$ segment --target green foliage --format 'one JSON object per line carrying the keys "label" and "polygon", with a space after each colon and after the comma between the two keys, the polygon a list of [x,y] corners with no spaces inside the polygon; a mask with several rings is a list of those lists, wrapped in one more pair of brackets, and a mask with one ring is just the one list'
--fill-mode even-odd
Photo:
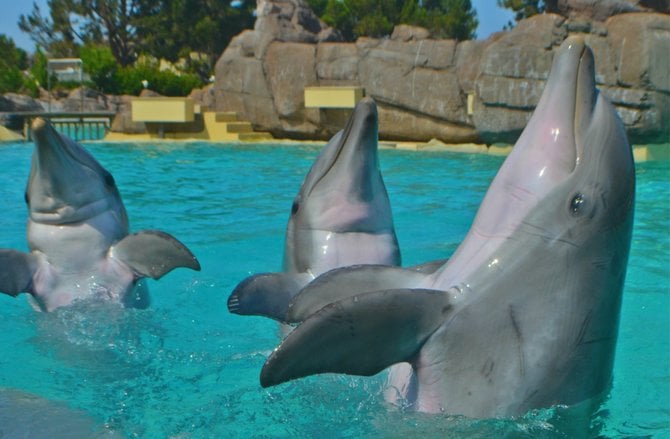
{"label": "green foliage", "polygon": [[0,69],[0,95],[9,92],[15,92],[19,91],[23,83],[23,80],[21,71],[17,69]]}
{"label": "green foliage", "polygon": [[25,64],[26,54],[16,47],[14,41],[4,35],[0,35],[0,93],[13,92],[19,90],[22,84],[22,75],[20,65],[21,61]]}
{"label": "green foliage", "polygon": [[[515,16],[515,21],[519,21],[534,15],[542,13],[546,10],[551,8],[547,1],[543,0],[497,0],[498,6],[512,10]],[[506,27],[509,28],[513,27],[513,23],[510,22]]]}
{"label": "green foliage", "polygon": [[416,25],[427,28],[433,36],[441,38],[452,38],[463,40],[474,38],[478,22],[470,0],[412,0],[408,1],[388,0],[308,0],[308,2],[322,20],[340,31],[346,40],[353,41],[361,36],[380,37],[390,35],[395,25],[402,24]]}
{"label": "green foliage", "polygon": [[74,57],[77,52],[77,42],[86,38],[78,32],[76,27],[77,17],[81,10],[80,2],[73,0],[48,0],[49,16],[43,15],[37,3],[33,3],[33,9],[28,16],[21,15],[18,24],[20,29],[29,34],[37,46],[47,51],[54,57]]}
{"label": "green foliage", "polygon": [[[48,77],[47,64],[48,60],[45,54],[41,50],[37,49],[34,55],[33,54],[32,64],[30,68],[30,75],[38,84],[44,88],[46,88],[48,83]],[[52,78],[52,83],[56,82],[55,74]]]}
{"label": "green foliage", "polygon": [[47,4],[49,9],[49,16],[43,15],[38,5],[34,2],[32,12],[28,15],[21,15],[18,23],[21,30],[29,34],[38,47],[44,48],[52,57],[75,57],[81,45],[92,44],[105,44],[110,48],[116,59],[122,66],[134,62],[136,55],[134,48],[137,42],[133,21],[138,11],[140,0],[49,0]]}
{"label": "green foliage", "polygon": [[119,69],[116,74],[116,82],[118,87],[115,93],[122,94],[139,95],[143,88],[143,81],[148,81],[148,88],[162,95],[169,96],[186,96],[195,88],[201,87],[203,84],[199,77],[193,74],[184,74],[178,75],[172,71],[166,70],[160,71],[155,64],[148,62],[140,62],[132,67],[124,67]]}
{"label": "green foliage", "polygon": [[[256,5],[255,1],[249,0],[239,1],[236,6],[232,6],[230,1],[192,0],[146,0],[141,3],[139,16],[136,21],[137,33],[141,42],[140,47],[143,52],[155,57],[175,62],[180,58],[186,59],[187,63],[185,67],[187,71],[199,74],[203,80],[210,76],[216,61],[232,38],[243,30],[253,27],[254,20],[253,12]],[[189,55],[192,51],[206,55],[204,59],[193,60]]]}
{"label": "green foliage", "polygon": [[97,90],[107,93],[116,93],[118,90],[117,77],[118,65],[109,47],[97,44],[89,44],[82,47],[79,54],[83,62],[84,70],[89,76]]}
{"label": "green foliage", "polygon": [[255,0],[238,0],[234,5],[228,0],[48,0],[48,14],[43,14],[35,2],[31,14],[20,16],[19,27],[30,36],[37,45],[47,51],[51,57],[76,57],[82,46],[107,46],[119,65],[123,67],[132,65],[142,53],[174,62],[180,57],[191,52],[205,53],[208,62],[187,63],[186,69],[199,74],[203,79],[210,76],[215,62],[231,39],[244,29],[253,27]]}
{"label": "green foliage", "polygon": [[317,16],[321,17],[325,14],[326,8],[328,4],[328,0],[308,0],[307,2],[313,11]]}
{"label": "green foliage", "polygon": [[25,51],[17,47],[12,39],[4,35],[0,34],[0,93],[15,92],[26,92],[34,96],[37,91],[37,87],[31,79],[25,76],[23,72],[28,66],[28,57]]}

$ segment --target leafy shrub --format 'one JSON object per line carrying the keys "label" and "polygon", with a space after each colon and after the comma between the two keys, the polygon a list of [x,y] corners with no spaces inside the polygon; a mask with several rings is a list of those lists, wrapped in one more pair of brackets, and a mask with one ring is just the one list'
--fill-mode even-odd
{"label": "leafy shrub", "polygon": [[101,45],[90,44],[83,46],[80,50],[80,57],[83,62],[84,70],[89,76],[96,89],[105,93],[115,94],[119,91],[117,79],[118,64],[112,53],[111,49],[107,46]]}
{"label": "leafy shrub", "polygon": [[113,94],[120,94],[139,95],[143,88],[143,81],[148,82],[148,88],[162,95],[169,96],[186,96],[195,88],[202,86],[202,82],[196,74],[177,74],[168,70],[161,71],[158,67],[158,63],[146,58],[142,58],[133,66],[120,67],[114,59],[109,49],[103,46],[89,46],[86,51],[82,50],[81,55],[84,62],[84,69],[88,73],[95,88],[103,92]]}
{"label": "leafy shrub", "polygon": [[307,0],[315,12],[324,22],[340,31],[346,41],[353,41],[359,37],[364,36],[379,38],[391,34],[395,25],[402,24],[421,26],[427,28],[434,37],[464,40],[474,37],[477,26],[476,12],[473,8],[471,0],[410,0],[406,1],[394,0]]}
{"label": "leafy shrub", "polygon": [[161,71],[155,66],[150,63],[139,63],[134,66],[122,68],[117,71],[117,80],[120,94],[125,94],[138,95],[143,89],[143,81],[148,81],[148,88],[162,95],[169,96],[185,96],[189,94],[192,89],[202,86],[202,82],[198,76],[194,74],[184,74],[178,75],[172,71],[166,70]]}
{"label": "leafy shrub", "polygon": [[4,35],[0,35],[0,93],[15,92],[21,90],[23,83],[23,77],[22,70],[27,67],[27,53],[21,49],[16,47],[14,41],[10,38]]}

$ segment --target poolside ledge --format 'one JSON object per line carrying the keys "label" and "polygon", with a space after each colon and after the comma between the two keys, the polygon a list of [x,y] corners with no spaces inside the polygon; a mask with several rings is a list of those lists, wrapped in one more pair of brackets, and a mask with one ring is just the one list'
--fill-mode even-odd
{"label": "poolside ledge", "polygon": [[8,129],[0,124],[0,142],[20,141],[24,140],[23,136],[13,131]]}
{"label": "poolside ledge", "polygon": [[[418,142],[379,140],[380,149],[391,149],[421,152],[448,152],[472,154],[485,154],[499,156],[505,156],[509,154],[514,146],[510,145],[498,144],[491,145],[470,143],[462,144],[447,144],[436,139],[432,139],[427,142]],[[657,145],[639,145],[633,147],[634,158],[637,163],[649,161],[670,160],[670,145],[664,144]],[[322,146],[326,142],[317,140],[302,140],[267,138],[261,135],[255,138],[251,137],[244,138],[244,143],[269,143],[281,145],[307,145]],[[153,141],[158,139],[155,135],[143,134],[129,134],[110,132],[103,141]],[[183,141],[194,140],[201,140],[212,141],[204,137],[176,137],[170,136],[162,140],[179,140]],[[223,141],[236,141],[236,139]]]}
{"label": "poolside ledge", "polygon": [[[470,143],[462,144],[446,144],[437,139],[431,139],[429,142],[381,141],[379,143],[380,148],[414,151],[438,151],[477,154],[485,154],[499,156],[507,156],[511,151],[514,145],[500,144],[491,145]],[[636,163],[651,161],[670,160],[670,144],[651,144],[649,145],[637,145],[633,146],[634,159]]]}
{"label": "poolside ledge", "polygon": [[132,109],[132,121],[136,123],[143,123],[146,128],[146,133],[132,133],[109,132],[103,140],[110,141],[142,141],[160,139],[188,140],[223,141],[269,141],[274,138],[268,133],[254,131],[250,122],[239,120],[236,112],[203,111],[191,98],[171,97],[149,97],[145,98],[136,98],[131,101]]}

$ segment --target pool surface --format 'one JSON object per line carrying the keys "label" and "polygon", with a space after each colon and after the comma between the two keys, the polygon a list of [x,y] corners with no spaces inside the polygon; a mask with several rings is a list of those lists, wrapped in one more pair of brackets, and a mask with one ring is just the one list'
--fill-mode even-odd
{"label": "pool surface", "polygon": [[[95,418],[104,427],[127,437],[150,438],[269,437],[504,437],[569,437],[570,428],[561,408],[540,410],[515,420],[469,420],[464,418],[408,412],[386,405],[381,394],[385,373],[369,378],[334,375],[315,376],[262,390],[258,375],[265,359],[278,343],[277,323],[263,318],[228,314],[226,300],[233,287],[251,273],[281,270],[284,232],[292,201],[319,148],[314,147],[199,143],[123,144],[91,143],[86,146],[114,176],[128,211],[132,231],[159,228],[172,234],[194,251],[202,266],[201,273],[179,268],[158,281],[148,281],[153,303],[148,310],[128,310],[106,303],[81,303],[47,314],[34,312],[24,294],[16,299],[0,294],[0,387],[17,389],[64,403]],[[668,437],[670,433],[670,162],[638,163],[635,226],[624,294],[612,392],[594,421],[604,437]],[[485,192],[503,158],[479,155],[382,150],[380,158],[405,266],[449,256],[464,237]],[[0,144],[0,197],[4,204],[0,221],[0,247],[28,250],[25,238],[26,208],[22,198],[30,167],[31,143]]]}

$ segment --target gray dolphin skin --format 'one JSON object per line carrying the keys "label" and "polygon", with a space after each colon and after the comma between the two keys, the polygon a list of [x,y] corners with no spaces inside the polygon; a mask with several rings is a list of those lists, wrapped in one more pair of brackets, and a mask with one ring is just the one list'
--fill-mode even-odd
{"label": "gray dolphin skin", "polygon": [[545,89],[529,123],[490,186],[468,234],[451,258],[432,274],[379,265],[344,268],[328,272],[304,288],[291,302],[286,320],[302,322],[269,357],[261,373],[261,385],[267,387],[312,374],[330,372],[370,376],[397,362],[410,362],[413,373],[395,394],[416,410],[482,418],[519,416],[532,409],[562,405],[594,409],[610,388],[622,295],[633,225],[635,178],[632,154],[623,126],[611,104],[595,89],[594,56],[581,37],[569,37],[557,51]]}
{"label": "gray dolphin skin", "polygon": [[167,233],[151,229],[128,235],[128,218],[113,177],[80,145],[59,133],[45,119],[37,118],[32,125],[35,147],[25,199],[29,210],[27,235],[30,253],[0,248],[0,292],[14,296],[23,292],[31,294],[33,304],[36,309],[50,311],[79,299],[98,297],[120,302],[127,306],[146,307],[149,303],[148,289],[141,279],[147,277],[158,279],[176,267],[185,267],[200,271],[200,266],[194,255],[181,243]]}
{"label": "gray dolphin skin", "polygon": [[295,294],[305,285],[319,275],[333,268],[356,264],[400,265],[400,253],[393,223],[391,207],[379,167],[378,154],[378,119],[376,105],[372,99],[364,98],[357,104],[344,129],[336,134],[324,147],[305,178],[292,206],[286,232],[283,273],[261,273],[246,278],[234,290],[228,300],[229,312],[244,315],[262,315],[285,322],[288,305]]}
{"label": "gray dolphin skin", "polygon": [[86,438],[109,438],[122,439],[122,435],[103,427],[102,422],[97,421],[86,413],[81,411],[71,409],[64,403],[48,400],[37,395],[10,388],[0,388],[0,437],[4,439],[23,439],[27,438],[36,439],[42,438],[57,439]]}

